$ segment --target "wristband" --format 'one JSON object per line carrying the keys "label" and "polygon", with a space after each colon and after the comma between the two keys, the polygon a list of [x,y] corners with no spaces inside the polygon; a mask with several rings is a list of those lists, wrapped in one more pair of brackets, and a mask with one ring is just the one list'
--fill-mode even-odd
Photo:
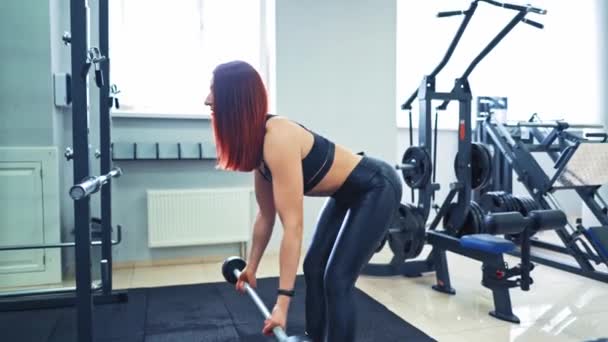
{"label": "wristband", "polygon": [[278,289],[277,293],[279,294],[277,295],[282,295],[290,297],[294,297],[295,295],[295,290],[292,290]]}

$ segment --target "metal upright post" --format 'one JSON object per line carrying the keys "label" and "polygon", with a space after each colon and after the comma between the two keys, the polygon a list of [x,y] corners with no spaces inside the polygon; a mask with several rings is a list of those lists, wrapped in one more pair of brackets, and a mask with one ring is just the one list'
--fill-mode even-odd
{"label": "metal upright post", "polygon": [[[71,86],[73,100],[72,109],[72,124],[74,157],[73,161],[74,183],[79,183],[90,176],[89,149],[89,143],[88,132],[89,128],[88,105],[88,78],[85,72],[87,65],[88,31],[88,6],[86,0],[71,0],[70,11],[71,43],[71,71],[73,76]],[[93,304],[91,286],[91,253],[90,248],[91,244],[90,227],[90,200],[88,196],[74,202],[75,243],[76,271],[76,299],[77,341],[82,342],[93,341],[92,323],[93,319]]]}
{"label": "metal upright post", "polygon": [[[99,149],[101,153],[100,160],[100,169],[102,174],[107,174],[111,168],[111,127],[110,104],[110,75],[109,71],[110,67],[109,50],[109,5],[108,0],[99,0],[99,38],[100,50],[106,57],[105,62],[101,64],[101,70],[104,82],[100,89],[99,113],[100,115],[100,142]],[[102,251],[101,249],[102,260],[106,260],[104,266],[106,268],[102,291],[104,295],[110,295],[112,291],[112,239],[111,186],[111,182],[101,189],[101,211],[102,241]]]}

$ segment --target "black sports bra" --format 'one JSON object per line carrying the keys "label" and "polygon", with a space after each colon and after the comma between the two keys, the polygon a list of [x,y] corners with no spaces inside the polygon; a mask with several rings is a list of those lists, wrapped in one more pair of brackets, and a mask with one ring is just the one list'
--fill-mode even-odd
{"label": "black sports bra", "polygon": [[[302,169],[304,184],[304,193],[306,193],[314,188],[323,178],[329,171],[333,163],[335,151],[335,144],[324,137],[308,129],[304,126],[300,124],[299,125],[311,133],[314,138],[314,142],[310,151],[302,161]],[[268,181],[272,182],[272,175],[264,160],[262,158],[262,166],[258,169],[264,178]],[[268,114],[266,120],[276,116]]]}

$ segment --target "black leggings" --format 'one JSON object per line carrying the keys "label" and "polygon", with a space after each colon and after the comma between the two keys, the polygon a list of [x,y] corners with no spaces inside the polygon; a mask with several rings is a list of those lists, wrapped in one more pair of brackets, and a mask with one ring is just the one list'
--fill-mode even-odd
{"label": "black leggings", "polygon": [[364,157],[337,192],[328,199],[319,217],[314,235],[303,264],[306,283],[306,332],[313,341],[344,342],[354,341],[356,330],[355,306],[353,295],[355,283],[361,270],[371,258],[388,228],[389,223],[401,200],[402,190],[401,182],[394,169],[386,163],[369,157]]}

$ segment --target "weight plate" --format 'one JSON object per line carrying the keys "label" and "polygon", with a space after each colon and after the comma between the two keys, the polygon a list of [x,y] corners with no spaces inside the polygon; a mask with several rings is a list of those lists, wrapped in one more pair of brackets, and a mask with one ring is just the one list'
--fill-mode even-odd
{"label": "weight plate", "polygon": [[407,228],[409,235],[409,239],[404,246],[403,251],[406,259],[411,259],[415,257],[415,255],[419,241],[418,242],[419,226],[419,222],[417,218],[416,212],[416,208],[412,205],[406,205],[407,219]]}
{"label": "weight plate", "polygon": [[402,157],[402,164],[408,164],[413,165],[413,169],[402,169],[402,174],[404,181],[410,188],[417,189],[424,187],[430,180],[432,171],[432,162],[429,153],[423,148],[416,146],[410,146],[404,153]]}
{"label": "weight plate", "polygon": [[400,204],[393,224],[393,228],[389,230],[388,239],[389,246],[394,255],[400,260],[405,261],[410,252],[413,229],[415,228],[415,222],[410,212],[412,207],[408,204]]}
{"label": "weight plate", "polygon": [[420,212],[417,208],[413,208],[412,213],[417,222],[416,228],[416,232],[414,233],[413,240],[412,253],[409,255],[412,259],[417,257],[421,254],[423,249],[426,242],[426,224],[424,216]]}
{"label": "weight plate", "polygon": [[[492,167],[492,156],[490,151],[484,144],[478,143],[471,143],[471,158],[470,162],[471,168],[471,185],[472,189],[478,189],[487,185],[491,179]],[[458,171],[458,161],[459,153],[457,153],[454,162],[454,168],[456,176],[459,181],[463,182],[462,177]]]}
{"label": "weight plate", "polygon": [[485,224],[485,215],[482,209],[475,201],[471,201],[471,213],[475,215],[477,223],[476,230],[478,234],[486,233]]}
{"label": "weight plate", "polygon": [[463,226],[460,230],[460,234],[459,237],[466,235],[476,234],[480,233],[482,222],[481,222],[483,215],[479,210],[478,212],[479,206],[474,202],[472,200],[469,206],[467,215]]}
{"label": "weight plate", "polygon": [[487,192],[480,196],[479,201],[479,205],[485,213],[492,213],[499,212],[502,208],[502,200],[499,195],[495,192]]}

